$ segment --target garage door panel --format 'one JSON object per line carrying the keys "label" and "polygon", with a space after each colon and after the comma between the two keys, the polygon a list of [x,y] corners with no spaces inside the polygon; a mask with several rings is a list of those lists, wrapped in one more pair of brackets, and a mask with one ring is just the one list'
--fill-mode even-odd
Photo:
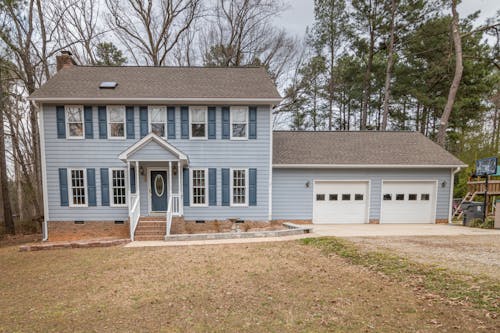
{"label": "garage door panel", "polygon": [[436,196],[436,183],[433,181],[420,181],[416,182],[404,181],[384,181],[382,188],[381,223],[434,223]]}
{"label": "garage door panel", "polygon": [[368,182],[362,182],[358,181],[348,182],[330,181],[322,182],[315,182],[314,189],[313,223],[366,223],[368,211]]}

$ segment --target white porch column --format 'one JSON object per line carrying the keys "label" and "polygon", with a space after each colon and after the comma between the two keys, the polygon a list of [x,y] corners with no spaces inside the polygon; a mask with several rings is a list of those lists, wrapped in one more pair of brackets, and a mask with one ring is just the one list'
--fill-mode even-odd
{"label": "white porch column", "polygon": [[139,163],[137,160],[135,163],[135,171],[136,175],[135,179],[136,185],[136,196],[138,199],[139,201],[140,195],[139,187],[140,181],[139,167]]}
{"label": "white porch column", "polygon": [[168,173],[169,179],[169,187],[168,185],[169,191],[169,197],[167,203],[167,210],[168,208],[171,212],[172,211],[171,207],[168,207],[168,201],[169,203],[171,196],[172,198],[172,163],[173,162],[169,161],[169,169]]}
{"label": "white porch column", "polygon": [[178,159],[177,164],[177,168],[178,186],[178,192],[177,190],[178,198],[178,202],[179,208],[178,206],[179,214],[179,215],[183,216],[183,198],[181,194],[182,189],[181,185],[181,181],[182,171],[180,168],[180,162]]}
{"label": "white porch column", "polygon": [[128,205],[129,215],[130,217],[131,203],[132,205],[131,199],[130,172],[130,161],[127,160],[127,170],[125,174],[126,179],[126,183],[127,193],[126,201]]}

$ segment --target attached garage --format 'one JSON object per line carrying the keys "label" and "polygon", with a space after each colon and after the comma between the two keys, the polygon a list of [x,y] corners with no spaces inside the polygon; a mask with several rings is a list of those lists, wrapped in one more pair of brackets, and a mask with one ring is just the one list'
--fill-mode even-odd
{"label": "attached garage", "polygon": [[355,224],[368,222],[368,209],[369,181],[314,181],[313,214],[313,223],[322,224],[328,224],[333,223],[346,224],[353,223]]}
{"label": "attached garage", "polygon": [[300,223],[316,223],[320,224],[337,223],[354,224],[369,223],[373,224],[384,223],[449,223],[452,212],[451,208],[454,180],[454,174],[465,165],[451,154],[418,132],[361,131],[357,132],[324,131],[274,131],[273,136],[272,204],[272,219]]}
{"label": "attached garage", "polygon": [[380,223],[434,223],[435,219],[437,192],[437,186],[436,181],[382,181],[382,193],[381,216]]}

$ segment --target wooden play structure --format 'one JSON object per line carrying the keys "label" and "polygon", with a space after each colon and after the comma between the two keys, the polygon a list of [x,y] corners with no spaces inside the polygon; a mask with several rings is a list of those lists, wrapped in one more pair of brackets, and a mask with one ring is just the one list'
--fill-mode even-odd
{"label": "wooden play structure", "polygon": [[[486,187],[486,179],[477,177],[471,177],[467,183],[467,193],[458,206],[455,207],[453,214],[453,220],[459,220],[463,217],[463,212],[461,208],[462,204],[474,201],[474,199],[482,199],[479,201],[483,201],[484,199]],[[494,175],[492,176],[488,176],[488,192],[486,200],[487,200],[487,211],[491,214],[494,208],[495,202],[495,197],[500,196],[500,180],[498,180],[498,176]]]}

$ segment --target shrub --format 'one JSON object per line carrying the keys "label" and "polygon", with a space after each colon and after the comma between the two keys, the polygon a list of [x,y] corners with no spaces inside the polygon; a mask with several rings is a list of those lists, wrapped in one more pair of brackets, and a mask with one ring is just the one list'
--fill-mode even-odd
{"label": "shrub", "polygon": [[470,226],[470,227],[488,229],[493,229],[494,227],[494,218],[490,217],[487,217],[484,223],[483,223],[482,219],[475,219],[471,221]]}

